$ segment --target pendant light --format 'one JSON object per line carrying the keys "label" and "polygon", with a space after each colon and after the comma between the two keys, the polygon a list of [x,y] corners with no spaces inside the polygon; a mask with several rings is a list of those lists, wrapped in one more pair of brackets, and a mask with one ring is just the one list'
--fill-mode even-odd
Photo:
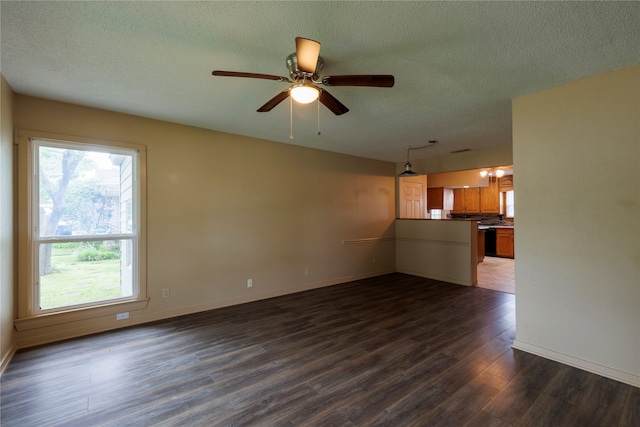
{"label": "pendant light", "polygon": [[398,175],[398,177],[415,177],[421,174],[412,171],[412,166],[410,162],[410,151],[434,146],[439,141],[435,140],[430,140],[427,145],[417,147],[413,147],[407,146],[407,161],[405,164],[405,168],[403,172]]}
{"label": "pendant light", "polygon": [[402,173],[397,176],[402,177],[412,177],[419,176],[419,174],[415,172],[412,171],[412,164],[411,166],[409,155],[410,157],[410,152],[411,148],[407,146],[407,161],[405,164],[405,169]]}

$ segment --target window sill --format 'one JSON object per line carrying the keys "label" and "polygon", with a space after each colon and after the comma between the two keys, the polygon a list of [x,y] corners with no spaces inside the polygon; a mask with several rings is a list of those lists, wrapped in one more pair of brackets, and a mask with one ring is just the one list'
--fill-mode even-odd
{"label": "window sill", "polygon": [[25,318],[15,320],[14,324],[17,331],[23,331],[41,328],[99,317],[116,314],[125,311],[133,311],[147,309],[149,298],[137,300],[113,303],[97,306],[41,315]]}

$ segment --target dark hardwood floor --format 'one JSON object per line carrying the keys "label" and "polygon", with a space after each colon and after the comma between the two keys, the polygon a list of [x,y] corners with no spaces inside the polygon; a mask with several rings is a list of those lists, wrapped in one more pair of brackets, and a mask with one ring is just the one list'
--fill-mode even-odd
{"label": "dark hardwood floor", "polygon": [[1,378],[1,426],[216,426],[220,425],[299,426],[640,426],[640,389],[510,348],[515,332],[515,295],[484,289],[459,286],[401,274],[392,274],[82,338],[18,352]]}

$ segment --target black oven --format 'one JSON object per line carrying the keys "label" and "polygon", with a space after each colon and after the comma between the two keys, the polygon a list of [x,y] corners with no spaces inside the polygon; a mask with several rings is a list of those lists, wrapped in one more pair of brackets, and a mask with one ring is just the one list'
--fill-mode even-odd
{"label": "black oven", "polygon": [[490,228],[485,230],[485,256],[491,256],[496,257],[496,228]]}

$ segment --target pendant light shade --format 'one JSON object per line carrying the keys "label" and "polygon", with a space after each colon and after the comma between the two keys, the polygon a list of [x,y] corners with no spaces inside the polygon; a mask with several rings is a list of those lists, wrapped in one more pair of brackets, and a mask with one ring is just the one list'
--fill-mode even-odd
{"label": "pendant light shade", "polygon": [[397,176],[402,177],[413,177],[421,175],[417,173],[412,171],[412,166],[410,162],[407,162],[405,165],[405,170]]}

